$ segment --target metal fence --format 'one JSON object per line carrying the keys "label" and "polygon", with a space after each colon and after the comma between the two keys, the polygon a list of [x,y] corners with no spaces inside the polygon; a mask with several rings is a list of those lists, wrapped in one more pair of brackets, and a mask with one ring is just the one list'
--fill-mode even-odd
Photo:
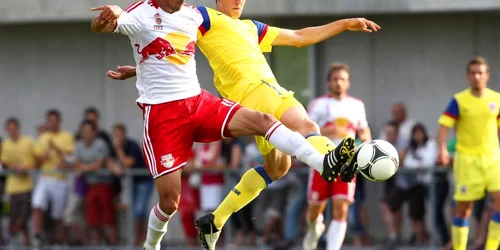
{"label": "metal fence", "polygon": [[[134,201],[132,188],[125,188],[130,203],[126,212],[126,221],[125,225],[126,229],[126,240],[125,245],[116,247],[103,246],[81,247],[56,246],[45,248],[44,249],[98,249],[140,249],[133,245],[133,241],[135,233],[133,212],[131,208]],[[436,189],[435,174],[449,171],[451,168],[437,167],[431,167],[433,168],[411,169],[400,168],[397,174],[422,173],[430,174],[431,178],[428,190],[428,203],[430,220],[433,224],[435,220],[436,194],[432,191]],[[145,169],[131,169],[126,171],[122,177],[126,186],[133,187],[134,177],[146,176],[150,176],[149,172]],[[437,234],[433,230],[433,226],[429,227],[430,238],[428,247],[411,247],[408,249],[436,249],[440,248],[437,243]],[[227,170],[225,173],[226,178],[224,190],[229,190],[236,181],[234,177],[238,176],[238,172],[233,170]],[[232,238],[231,223],[227,223],[224,229],[225,239],[227,244]],[[183,246],[168,246],[167,249],[180,249],[187,250],[200,248],[191,248]],[[252,248],[238,247],[238,250],[253,249],[271,249],[273,248],[262,247]],[[2,249],[31,249],[28,247],[0,247]],[[104,175],[111,175],[110,171],[106,170],[100,170],[96,173]],[[0,171],[0,176],[8,176],[11,172],[4,170]],[[40,171],[34,171],[31,173],[35,179],[40,173]],[[309,168],[300,168],[296,171],[309,171]],[[299,249],[302,247],[298,246],[292,249]],[[349,247],[343,247],[343,249],[353,249]],[[380,249],[378,248],[369,248],[362,248],[364,249]],[[407,249],[408,247],[397,248],[400,249]],[[221,249],[232,249],[230,248],[224,247]]]}

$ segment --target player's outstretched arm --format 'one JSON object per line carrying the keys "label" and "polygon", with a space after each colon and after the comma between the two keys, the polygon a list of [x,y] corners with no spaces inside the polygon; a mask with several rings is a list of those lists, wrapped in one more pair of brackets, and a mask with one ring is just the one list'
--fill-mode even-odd
{"label": "player's outstretched arm", "polygon": [[110,70],[107,72],[107,76],[111,78],[111,79],[120,80],[125,80],[132,77],[136,76],[136,68],[133,66],[117,66],[117,67],[116,71]]}
{"label": "player's outstretched arm", "polygon": [[348,30],[351,31],[360,31],[369,33],[378,31],[381,27],[374,22],[363,18],[351,18],[349,19],[343,19],[320,26],[304,28],[305,29],[295,30],[281,29],[279,34],[274,41],[272,45],[275,46],[291,46],[300,47],[307,46],[321,42]]}
{"label": "player's outstretched arm", "polygon": [[101,11],[99,15],[94,18],[91,23],[91,30],[95,32],[102,33],[112,33],[117,26],[117,21],[122,13],[122,9],[118,6],[114,5],[107,5],[103,6],[95,7],[90,10],[95,11]]}

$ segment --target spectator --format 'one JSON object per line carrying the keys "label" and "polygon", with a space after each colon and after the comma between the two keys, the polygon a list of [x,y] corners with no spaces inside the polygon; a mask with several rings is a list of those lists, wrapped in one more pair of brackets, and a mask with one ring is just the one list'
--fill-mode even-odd
{"label": "spectator", "polygon": [[5,193],[10,196],[10,208],[9,243],[15,245],[22,245],[17,239],[18,234],[22,234],[24,241],[24,245],[30,245],[30,236],[27,225],[30,213],[30,204],[31,194],[33,187],[33,182],[30,171],[34,168],[36,163],[35,146],[34,142],[30,137],[20,135],[20,122],[15,118],[10,118],[5,122],[5,127],[8,134],[9,138],[2,143],[2,147],[0,159],[4,167],[12,172],[7,176]]}
{"label": "spectator", "polygon": [[87,120],[91,121],[95,123],[97,127],[97,137],[105,141],[106,144],[111,151],[113,147],[112,142],[112,141],[108,133],[100,127],[100,112],[94,107],[87,107],[84,112],[83,119],[83,120]]}
{"label": "spectator", "polygon": [[[231,170],[231,180],[238,182],[240,177],[246,170],[243,163],[244,144],[239,138],[225,138],[222,142],[222,148],[221,153],[222,161],[226,166],[225,168]],[[232,216],[232,220],[235,231],[235,246],[241,246],[245,245],[246,236],[248,236],[248,245],[252,246],[256,246],[256,237],[255,226],[253,222],[253,201]]]}
{"label": "spectator", "polygon": [[179,212],[185,236],[187,240],[188,245],[192,247],[199,246],[198,238],[198,233],[195,224],[195,216],[197,212],[200,208],[200,199],[199,190],[200,180],[199,175],[192,175],[195,170],[194,165],[194,152],[188,158],[188,160],[182,172],[181,181],[182,185],[180,202],[179,203]]}
{"label": "spectator", "polygon": [[[97,137],[105,141],[106,144],[110,153],[110,154],[114,154],[113,151],[114,149],[112,141],[109,135],[105,130],[100,127],[100,117],[101,119],[100,113],[97,108],[91,106],[86,108],[83,115],[84,120],[89,120],[95,123],[97,127]],[[122,191],[122,187],[121,178],[117,176],[114,175],[112,179],[112,183],[115,200],[118,201],[120,195]]]}
{"label": "spectator", "polygon": [[[108,168],[117,175],[122,175],[124,169],[147,169],[142,152],[137,142],[127,137],[127,131],[124,124],[117,124],[113,126],[112,137],[112,141],[113,149],[110,160],[108,162]],[[146,218],[148,210],[148,204],[154,185],[153,180],[148,176],[139,176],[133,178],[133,196],[132,209],[135,220],[135,230],[136,234],[134,242],[137,246],[142,245],[145,240],[146,234]]]}
{"label": "spectator", "polygon": [[[399,241],[399,236],[401,235],[402,219],[402,215],[399,210],[395,212],[390,209],[388,202],[390,198],[389,195],[393,193],[395,188],[395,178],[393,177],[384,182],[384,187],[383,196],[380,204],[380,208],[382,212],[384,222],[389,232],[389,247],[397,245]],[[386,136],[386,140],[392,144],[400,153],[404,150],[405,145],[407,144],[404,139],[399,136],[399,126],[397,122],[393,121],[390,121],[385,124],[383,133]]]}
{"label": "spectator", "polygon": [[[76,175],[73,173],[69,181],[71,189],[69,192],[67,206],[64,217],[64,222],[66,227],[70,228],[65,235],[66,241],[71,245],[77,246],[82,245],[89,245],[87,234],[85,231],[85,221],[85,206],[84,202],[86,193],[86,183],[83,175]],[[76,159],[74,153],[69,157],[67,157],[67,167],[71,167],[74,168]],[[77,140],[81,140],[81,133],[83,122],[82,122],[75,137]],[[71,232],[71,235],[66,234]]]}
{"label": "spectator", "polygon": [[215,142],[194,144],[194,158],[195,169],[202,170],[201,174],[200,197],[200,209],[204,212],[211,212],[215,210],[222,200],[222,190],[224,182],[224,173],[223,173],[225,165],[220,161],[222,160],[220,156],[221,152],[221,141]]}
{"label": "spectator", "polygon": [[[387,202],[393,212],[400,212],[402,206],[405,201],[409,201],[409,212],[412,223],[412,229],[415,236],[416,243],[421,245],[428,241],[428,235],[424,220],[425,214],[425,199],[427,192],[427,187],[430,181],[430,173],[426,172],[412,172],[399,173],[396,177],[396,188],[389,196]],[[437,144],[433,139],[429,138],[425,128],[422,124],[418,123],[412,128],[410,143],[408,149],[402,153],[401,166],[407,169],[415,170],[433,167],[436,163],[437,157]]]}
{"label": "spectator", "polygon": [[77,144],[75,148],[76,168],[77,174],[83,174],[87,185],[87,190],[85,198],[85,208],[87,223],[90,230],[90,240],[93,234],[96,238],[97,243],[101,243],[101,238],[97,231],[102,230],[109,244],[117,244],[117,238],[115,226],[116,214],[113,199],[114,201],[112,182],[111,176],[97,173],[97,171],[103,168],[106,160],[109,155],[109,152],[105,142],[101,139],[97,137],[97,127],[92,121],[86,120],[81,125],[81,139]]}
{"label": "spectator", "polygon": [[[356,185],[357,185],[354,196],[354,201],[350,208],[348,212],[348,220],[351,231],[353,235],[353,242],[355,247],[359,248],[363,246],[368,246],[372,244],[370,238],[368,230],[368,212],[364,203],[365,201],[365,178],[358,172],[356,179]],[[356,145],[359,145],[363,142],[357,138],[356,141]]]}
{"label": "spectator", "polygon": [[66,203],[68,186],[67,179],[67,175],[60,170],[64,170],[66,157],[73,152],[74,146],[73,136],[68,132],[61,130],[61,123],[62,119],[61,114],[58,110],[52,109],[46,112],[46,117],[48,125],[48,131],[42,133],[39,138],[36,147],[36,154],[41,165],[42,172],[33,191],[32,204],[33,210],[32,214],[33,220],[34,239],[32,244],[35,248],[39,248],[42,243],[43,211],[47,211],[49,207],[50,202],[51,206],[50,216],[56,223],[57,230],[56,235],[56,240],[61,244],[64,240],[64,225],[61,220],[64,214]]}
{"label": "spectator", "polygon": [[279,249],[289,249],[296,243],[298,236],[301,231],[301,220],[304,211],[307,207],[307,193],[308,187],[309,171],[308,166],[301,162],[295,159],[292,159],[291,173],[290,171],[289,174],[291,176],[295,176],[296,180],[292,183],[296,185],[292,196],[290,201],[287,205],[284,219],[285,219],[283,231],[283,242],[280,244]]}
{"label": "spectator", "polygon": [[[399,102],[394,104],[391,109],[392,120],[398,124],[398,130],[399,128],[398,134],[402,142],[407,143],[401,146],[406,148],[411,138],[411,131],[416,122],[416,121],[407,117],[407,110],[404,104]],[[379,139],[387,140],[387,136],[385,133],[385,129],[383,129],[379,135]]]}

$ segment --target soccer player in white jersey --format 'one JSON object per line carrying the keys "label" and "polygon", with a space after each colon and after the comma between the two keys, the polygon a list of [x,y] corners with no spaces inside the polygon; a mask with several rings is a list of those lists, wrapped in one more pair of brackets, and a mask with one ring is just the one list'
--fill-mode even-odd
{"label": "soccer player in white jersey", "polygon": [[[350,70],[347,65],[340,63],[332,63],[327,77],[329,94],[315,99],[311,102],[308,112],[310,117],[313,121],[317,122],[321,129],[321,134],[331,139],[335,144],[346,137],[356,137],[357,134],[362,141],[371,140],[371,133],[367,121],[364,103],[360,100],[352,97],[348,95],[348,90],[350,86]],[[316,249],[317,243],[325,228],[323,221],[323,212],[325,208],[327,199],[331,198],[333,202],[332,211],[332,218],[327,234],[327,250],[338,250],[342,245],[346,231],[348,210],[350,205],[354,200],[355,186],[356,188],[355,179],[348,183],[344,182],[339,179],[335,182],[325,182],[316,172],[310,172],[308,195],[308,231],[303,241],[303,248],[306,250]]]}
{"label": "soccer player in white jersey", "polygon": [[[119,6],[104,6],[93,8],[102,12],[92,20],[91,28],[94,32],[119,33],[129,36],[134,52],[137,74],[136,86],[141,96],[136,101],[143,112],[144,128],[144,138],[143,147],[151,175],[155,180],[160,200],[150,212],[145,249],[160,249],[160,242],[167,229],[167,222],[177,209],[180,197],[181,185],[181,169],[186,163],[193,142],[210,142],[219,140],[225,137],[249,135],[259,135],[265,137],[281,151],[294,156],[324,174],[329,173],[332,177],[337,176],[351,154],[339,147],[325,155],[320,153],[298,132],[293,132],[284,126],[272,116],[245,108],[229,100],[217,98],[200,88],[196,73],[196,64],[194,58],[198,28],[204,19],[196,8],[185,5],[183,0],[151,0],[133,3],[123,11]],[[261,165],[251,174],[260,175],[266,180],[271,180]],[[241,193],[249,190],[234,190]]]}

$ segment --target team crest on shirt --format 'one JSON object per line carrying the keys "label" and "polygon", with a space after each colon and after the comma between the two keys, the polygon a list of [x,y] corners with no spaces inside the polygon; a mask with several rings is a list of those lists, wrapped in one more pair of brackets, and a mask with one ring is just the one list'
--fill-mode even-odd
{"label": "team crest on shirt", "polygon": [[489,104],[490,110],[495,111],[496,111],[497,107],[498,106],[494,103],[491,103]]}
{"label": "team crest on shirt", "polygon": [[460,188],[460,192],[463,194],[467,193],[467,186],[466,185],[462,185]]}
{"label": "team crest on shirt", "polygon": [[173,154],[169,154],[161,156],[161,162],[162,166],[168,169],[169,168],[173,167],[174,163],[174,159],[172,155]]}

